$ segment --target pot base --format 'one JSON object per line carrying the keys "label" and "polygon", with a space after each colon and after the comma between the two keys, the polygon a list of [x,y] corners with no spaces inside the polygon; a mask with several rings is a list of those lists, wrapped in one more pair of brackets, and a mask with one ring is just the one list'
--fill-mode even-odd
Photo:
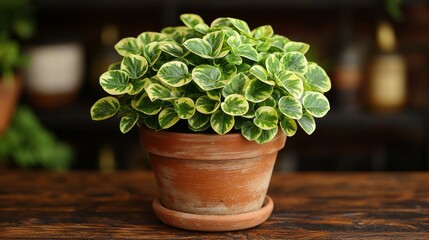
{"label": "pot base", "polygon": [[154,199],[152,205],[154,211],[159,219],[166,224],[178,228],[197,231],[207,231],[211,232],[220,231],[230,231],[247,229],[261,224],[267,220],[271,214],[274,205],[272,199],[267,195],[261,209],[255,211],[230,215],[203,215],[180,212],[166,208],[160,202],[159,198]]}

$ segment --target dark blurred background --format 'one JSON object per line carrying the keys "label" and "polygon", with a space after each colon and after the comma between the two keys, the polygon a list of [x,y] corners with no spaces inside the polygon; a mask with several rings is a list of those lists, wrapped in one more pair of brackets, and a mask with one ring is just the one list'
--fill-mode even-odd
{"label": "dark blurred background", "polygon": [[[309,60],[316,61],[325,68],[333,84],[333,88],[327,95],[331,102],[331,110],[325,118],[316,120],[317,127],[314,135],[308,136],[301,130],[293,137],[288,139],[285,149],[281,151],[276,168],[285,171],[385,171],[428,170],[429,163],[429,2],[421,0],[384,1],[368,0],[235,0],[218,0],[214,1],[178,0],[96,0],[76,1],[54,0],[35,0],[31,1],[36,33],[28,40],[22,41],[22,46],[28,56],[28,64],[23,71],[23,90],[19,103],[31,109],[42,126],[54,136],[56,140],[66,143],[72,151],[72,157],[68,169],[86,169],[108,171],[116,169],[144,168],[148,167],[145,154],[140,150],[137,129],[125,135],[119,131],[117,118],[96,123],[90,120],[89,109],[96,100],[106,95],[98,85],[98,78],[117,57],[113,45],[123,37],[135,36],[145,31],[158,31],[167,26],[180,25],[179,15],[183,13],[197,13],[208,23],[219,17],[235,17],[247,21],[251,29],[263,25],[272,25],[276,34],[284,35],[292,40],[306,42],[312,45],[308,54]],[[8,167],[18,167],[15,163],[2,164]]]}

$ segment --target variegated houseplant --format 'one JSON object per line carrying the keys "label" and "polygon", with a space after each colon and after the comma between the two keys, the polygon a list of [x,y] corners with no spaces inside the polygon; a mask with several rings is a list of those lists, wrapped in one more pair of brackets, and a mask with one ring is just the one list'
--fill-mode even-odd
{"label": "variegated houseplant", "polygon": [[213,131],[220,135],[239,130],[246,139],[260,143],[268,142],[275,136],[280,126],[287,136],[293,136],[297,130],[297,124],[309,135],[315,130],[315,118],[323,117],[330,108],[329,101],[323,94],[331,89],[330,79],[322,67],[306,59],[305,55],[309,48],[309,44],[292,41],[283,36],[274,34],[272,27],[268,25],[258,27],[251,31],[246,21],[233,18],[218,18],[208,26],[200,16],[193,14],[184,14],[179,17],[186,26],[170,27],[165,28],[160,32],[143,32],[139,36],[124,38],[115,45],[118,54],[122,56],[122,61],[113,63],[100,78],[100,85],[110,96],[101,98],[91,107],[91,116],[93,120],[103,120],[117,114],[120,118],[120,130],[125,134],[135,125],[144,125],[151,129],[160,130],[168,129],[181,122],[187,122],[189,130],[194,132]]}

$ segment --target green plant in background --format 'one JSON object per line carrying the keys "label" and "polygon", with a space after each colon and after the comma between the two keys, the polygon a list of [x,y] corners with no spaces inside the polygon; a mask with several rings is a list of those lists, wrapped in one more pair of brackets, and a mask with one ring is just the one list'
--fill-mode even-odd
{"label": "green plant in background", "polygon": [[21,52],[19,40],[27,39],[33,35],[34,29],[34,24],[31,17],[31,6],[29,0],[1,0],[0,3],[0,73],[3,78],[7,80],[13,79],[12,78],[14,71],[25,63],[24,58]]}
{"label": "green plant in background", "polygon": [[70,164],[72,157],[72,150],[68,145],[58,142],[51,133],[46,130],[40,123],[30,108],[23,106],[19,106],[16,111],[10,126],[4,134],[0,136],[0,161],[5,161],[13,163],[20,167],[28,168],[32,167],[39,168],[39,167],[54,170],[67,170]]}
{"label": "green plant in background", "polygon": [[297,124],[309,135],[316,129],[315,119],[325,116],[331,107],[324,93],[330,90],[331,82],[324,69],[317,64],[306,59],[305,55],[310,46],[306,43],[292,41],[283,36],[275,34],[271,26],[261,26],[251,30],[245,21],[233,18],[218,18],[208,26],[199,15],[191,14],[183,14],[180,18],[186,26],[170,27],[165,28],[160,32],[143,32],[137,37],[124,38],[115,45],[115,49],[123,57],[122,61],[112,64],[106,72],[100,76],[100,85],[110,96],[99,99],[90,109],[92,120],[102,120],[116,115],[120,116],[120,130],[125,134],[135,125],[144,125],[152,129],[159,130],[171,128],[181,122],[185,122],[190,130],[196,132],[212,130],[218,134],[226,134],[234,129],[241,132],[246,139],[260,143],[268,142],[277,134],[279,124],[287,136],[293,136],[297,130]]}

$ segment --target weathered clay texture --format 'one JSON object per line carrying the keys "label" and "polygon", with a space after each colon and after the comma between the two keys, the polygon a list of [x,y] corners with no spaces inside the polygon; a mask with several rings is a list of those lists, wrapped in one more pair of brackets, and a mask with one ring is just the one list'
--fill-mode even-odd
{"label": "weathered clay texture", "polygon": [[286,137],[282,131],[271,141],[262,145],[248,141],[239,134],[216,135],[171,133],[163,131],[157,132],[141,127],[140,133],[142,146],[149,154],[159,191],[161,204],[165,207],[172,210],[187,213],[209,215],[226,215],[237,214],[255,211],[261,208],[264,202],[278,150],[284,147]]}

